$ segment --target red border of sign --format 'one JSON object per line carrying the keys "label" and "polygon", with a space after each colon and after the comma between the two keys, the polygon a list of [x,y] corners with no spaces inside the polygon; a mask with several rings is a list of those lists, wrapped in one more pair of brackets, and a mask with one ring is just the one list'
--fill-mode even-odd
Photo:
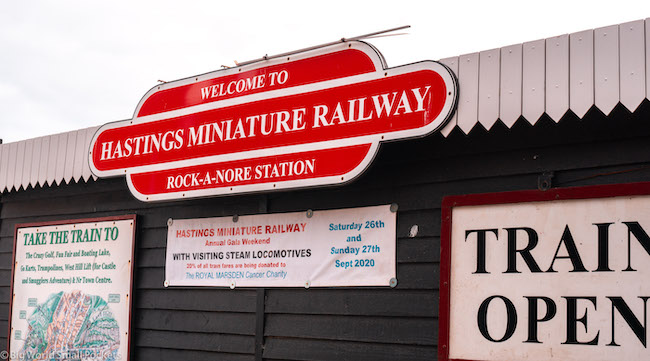
{"label": "red border of sign", "polygon": [[130,287],[129,291],[130,297],[128,304],[128,320],[127,355],[127,361],[130,360],[132,332],[131,333],[132,319],[133,298],[135,259],[135,248],[136,222],[137,214],[102,217],[60,220],[56,221],[48,221],[16,224],[14,230],[14,236],[12,258],[9,310],[7,342],[7,350],[9,357],[11,354],[10,346],[11,340],[11,330],[13,305],[15,266],[17,234],[19,228],[61,225],[79,223],[84,223],[101,222],[123,220],[132,220],[133,224],[132,233],[132,237]]}
{"label": "red border of sign", "polygon": [[441,244],[439,317],[438,359],[442,361],[480,361],[482,360],[449,359],[450,300],[451,254],[451,232],[453,207],[491,205],[563,200],[608,198],[614,197],[650,194],[650,182],[633,183],[589,186],[551,189],[547,191],[531,190],[451,196],[443,197],[441,211]]}

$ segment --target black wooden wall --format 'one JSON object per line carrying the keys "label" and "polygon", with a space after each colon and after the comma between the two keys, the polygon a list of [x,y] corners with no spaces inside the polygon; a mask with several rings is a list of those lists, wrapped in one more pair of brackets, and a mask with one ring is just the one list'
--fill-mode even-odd
{"label": "black wooden wall", "polygon": [[[498,123],[490,132],[478,128],[467,136],[456,130],[446,139],[439,135],[382,145],[378,158],[364,175],[349,185],[318,189],[152,204],[140,203],[130,195],[122,178],[15,191],[1,195],[0,228],[0,348],[6,349],[14,225],[19,223],[136,213],[138,218],[132,345],[132,360],[436,360],[438,329],[438,301],[441,199],[446,195],[536,189],[539,175],[552,170],[554,187],[650,181],[650,105],[646,102],[633,115],[619,107],[608,117],[593,109],[582,121],[568,114],[558,125],[544,117],[534,127],[521,120],[510,131]],[[269,213],[354,207],[390,203],[399,204],[397,237],[398,283],[397,288],[259,289],[183,288],[163,288],[167,219]],[[409,229],[418,224],[418,235],[410,238]]]}

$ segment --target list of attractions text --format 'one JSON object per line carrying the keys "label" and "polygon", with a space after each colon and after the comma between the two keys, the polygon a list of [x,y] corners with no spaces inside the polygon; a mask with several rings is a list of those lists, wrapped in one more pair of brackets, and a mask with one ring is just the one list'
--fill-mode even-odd
{"label": "list of attractions text", "polygon": [[19,226],[16,233],[15,254],[12,288],[10,351],[22,360],[35,360],[62,357],[90,357],[96,360],[126,360],[128,355],[128,328],[130,313],[131,276],[134,226],[135,218],[131,216],[119,216],[83,222],[74,221],[49,224]]}

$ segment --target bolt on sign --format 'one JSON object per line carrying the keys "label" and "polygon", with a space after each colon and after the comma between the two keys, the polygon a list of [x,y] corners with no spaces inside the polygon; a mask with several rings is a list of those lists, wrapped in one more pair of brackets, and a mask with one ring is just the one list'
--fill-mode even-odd
{"label": "bolt on sign", "polygon": [[129,189],[141,201],[152,201],[297,188],[345,183],[360,175],[369,165],[377,152],[380,142],[427,135],[440,129],[452,115],[456,105],[457,87],[453,73],[441,63],[426,61],[387,69],[381,54],[365,42],[353,41],[162,84],[150,90],[139,103],[133,119],[104,124],[95,135],[89,149],[90,168],[97,177],[126,176]]}
{"label": "bolt on sign", "polygon": [[650,355],[648,348],[648,302],[650,292],[650,183],[559,189],[544,192],[532,191],[449,197],[443,199],[439,359],[446,360],[646,360]]}

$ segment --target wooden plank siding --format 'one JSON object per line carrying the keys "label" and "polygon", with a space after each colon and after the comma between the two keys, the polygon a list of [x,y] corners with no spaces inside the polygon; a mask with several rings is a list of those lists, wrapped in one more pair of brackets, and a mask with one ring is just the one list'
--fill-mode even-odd
{"label": "wooden plank siding", "polygon": [[[645,124],[650,118],[650,102],[644,101],[634,114],[619,105],[606,117],[602,112],[590,111],[581,120],[569,111],[558,124],[546,115],[534,126],[520,121],[510,128],[497,121],[489,131],[479,126],[468,136],[460,132],[451,132],[447,138],[438,134],[419,139],[384,144],[370,169],[356,181],[346,186],[197,200],[148,204],[137,201],[130,195],[123,178],[82,181],[2,193],[0,205],[0,350],[6,349],[14,226],[18,223],[137,213],[135,286],[132,333],[132,360],[256,360],[256,350],[260,360],[435,360],[437,353],[440,258],[440,207],[443,197],[449,195],[535,189],[539,175],[547,171],[554,171],[553,186],[565,186],[650,181],[650,130]],[[398,203],[397,232],[397,287],[299,288],[236,289],[216,288],[163,288],[167,219],[223,216],[357,207],[390,203]],[[410,229],[418,225],[418,234],[411,238]],[[256,337],[262,341],[256,347]]]}

